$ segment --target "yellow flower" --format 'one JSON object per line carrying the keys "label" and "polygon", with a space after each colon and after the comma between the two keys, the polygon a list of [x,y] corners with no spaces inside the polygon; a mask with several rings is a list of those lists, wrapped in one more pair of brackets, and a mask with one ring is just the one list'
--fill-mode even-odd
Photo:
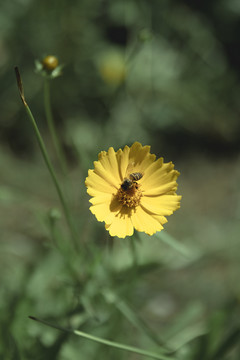
{"label": "yellow flower", "polygon": [[172,162],[164,163],[162,158],[156,160],[156,156],[150,153],[150,146],[142,146],[139,142],[135,142],[130,148],[127,146],[115,152],[111,146],[108,151],[103,151],[98,154],[98,161],[94,161],[94,169],[89,170],[85,183],[87,187],[87,192],[92,198],[89,200],[92,205],[90,208],[91,212],[95,215],[98,221],[105,222],[105,227],[109,232],[111,236],[115,236],[122,238],[133,235],[134,229],[151,235],[163,229],[163,224],[167,222],[166,216],[170,215],[180,207],[180,202],[181,196],[176,194],[177,184],[176,180],[179,175],[178,171],[174,170],[174,166]]}
{"label": "yellow flower", "polygon": [[98,64],[100,74],[103,79],[107,84],[115,86],[119,85],[124,82],[127,73],[126,66],[123,55],[120,53],[116,51],[111,51],[107,52],[103,55],[101,57],[98,61],[99,65]]}

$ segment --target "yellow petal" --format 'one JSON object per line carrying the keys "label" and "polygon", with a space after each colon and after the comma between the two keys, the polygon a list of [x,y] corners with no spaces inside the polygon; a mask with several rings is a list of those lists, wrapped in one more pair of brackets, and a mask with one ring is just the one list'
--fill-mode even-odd
{"label": "yellow petal", "polygon": [[160,231],[164,228],[161,224],[160,219],[154,217],[146,211],[144,209],[142,206],[138,206],[132,214],[131,218],[134,228],[138,231],[144,232],[148,234],[148,235],[152,235],[158,231]]}
{"label": "yellow petal", "polygon": [[144,172],[144,176],[143,183],[150,177],[158,170],[162,168],[163,164],[163,158],[160,158],[156,160],[149,164],[146,164],[149,166],[146,166]]}
{"label": "yellow petal", "polygon": [[153,154],[147,154],[147,155],[139,165],[139,169],[138,171],[142,173],[143,173],[143,174],[145,178],[145,172],[148,167],[153,163],[155,162],[156,156]]}
{"label": "yellow petal", "polygon": [[107,154],[106,152],[101,152],[98,157],[100,163],[111,179],[113,177],[117,182],[118,183],[120,182],[119,169],[118,161],[116,155],[115,151],[114,151],[113,147],[109,147]]}
{"label": "yellow petal", "polygon": [[121,181],[122,182],[126,175],[127,169],[129,162],[129,152],[130,150],[128,146],[125,146],[122,152],[121,148],[117,153],[117,157],[119,166],[119,169]]}
{"label": "yellow petal", "polygon": [[133,172],[141,172],[154,161],[156,157],[154,154],[150,154],[150,146],[142,146],[140,143],[136,142],[131,146],[129,156],[129,166],[128,170],[130,173]]}
{"label": "yellow petal", "polygon": [[136,164],[141,163],[147,154],[149,154],[150,150],[150,146],[143,146],[138,142],[136,142],[131,146],[129,156],[130,162],[132,159],[135,163]]}
{"label": "yellow petal", "polygon": [[174,168],[174,164],[173,166],[172,162],[166,163],[163,162],[163,158],[162,157],[158,159],[153,163],[152,163],[150,167],[149,166],[145,172],[146,177],[148,177],[150,176],[158,170],[161,169],[165,171],[169,171],[173,169]]}
{"label": "yellow petal", "polygon": [[116,198],[111,195],[110,196],[106,195],[108,196],[98,196],[93,198],[89,200],[93,205],[90,208],[91,212],[95,215],[98,221],[103,221],[108,224],[112,222],[114,218],[120,211],[122,207],[122,206]]}
{"label": "yellow petal", "polygon": [[101,221],[105,221],[105,220],[111,213],[109,209],[109,205],[105,204],[107,203],[103,203],[101,204],[95,205],[90,207],[90,211],[94,214],[98,221],[103,222]]}
{"label": "yellow petal", "polygon": [[85,183],[88,189],[88,193],[92,196],[93,196],[94,191],[99,192],[108,193],[112,193],[117,190],[116,189],[110,182],[106,180],[102,177],[97,174],[96,173],[94,170],[89,170],[88,172],[88,176],[86,179]]}
{"label": "yellow petal", "polygon": [[[159,188],[160,194],[164,193],[164,188],[162,190],[160,189],[162,185],[166,188],[166,192],[171,191],[171,187],[170,187],[166,184],[171,183],[172,187],[176,188],[176,180],[179,175],[178,171],[174,170],[174,166],[171,162],[166,164],[162,164],[162,159],[158,159],[155,163],[148,167],[148,168],[145,172],[144,179],[143,177],[142,184],[146,194],[150,195],[154,189]],[[157,194],[157,192],[154,193]]]}
{"label": "yellow petal", "polygon": [[158,196],[166,194],[173,194],[175,193],[177,189],[177,185],[176,181],[171,181],[173,182],[168,182],[159,186],[151,188],[147,188],[145,184],[143,183],[142,187],[144,195],[147,196]]}
{"label": "yellow petal", "polygon": [[112,197],[112,195],[110,194],[104,193],[100,193],[100,195],[98,195],[90,199],[89,201],[92,205],[96,205],[104,203],[108,204],[110,206],[111,201]]}
{"label": "yellow petal", "polygon": [[127,208],[123,207],[122,208],[122,209],[113,219],[111,224],[106,224],[105,227],[109,232],[111,236],[116,236],[120,238],[124,238],[127,236],[132,236],[134,231],[134,229],[131,220],[131,215],[130,217],[131,210]]}
{"label": "yellow petal", "polygon": [[165,216],[161,216],[153,214],[151,215],[159,222],[163,225],[164,224],[168,222],[168,221]]}
{"label": "yellow petal", "polygon": [[106,182],[110,184],[117,189],[119,185],[120,179],[118,175],[118,173],[112,173],[114,172],[110,170],[111,168],[109,164],[109,159],[108,154],[105,154],[99,161],[95,161],[94,164],[94,171],[99,177],[103,178]]}
{"label": "yellow petal", "polygon": [[153,213],[157,215],[164,215],[162,216],[170,215],[181,206],[180,205],[181,196],[175,195],[162,195],[160,196],[143,196],[141,199],[141,205],[148,211]]}
{"label": "yellow petal", "polygon": [[154,161],[156,157],[154,154],[150,154],[149,152],[150,150],[150,146],[145,146],[143,147],[140,143],[136,142],[130,147],[132,148],[127,147],[126,145],[123,151],[122,165],[122,172],[123,178],[128,177],[131,173],[136,172],[144,173],[145,168],[150,165]]}

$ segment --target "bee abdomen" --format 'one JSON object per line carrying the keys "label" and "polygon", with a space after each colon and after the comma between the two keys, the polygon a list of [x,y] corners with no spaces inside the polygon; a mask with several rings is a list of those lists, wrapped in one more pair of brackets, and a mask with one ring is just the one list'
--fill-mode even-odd
{"label": "bee abdomen", "polygon": [[141,179],[143,176],[143,174],[139,172],[134,172],[136,173],[132,173],[131,172],[130,177],[133,181],[137,181]]}

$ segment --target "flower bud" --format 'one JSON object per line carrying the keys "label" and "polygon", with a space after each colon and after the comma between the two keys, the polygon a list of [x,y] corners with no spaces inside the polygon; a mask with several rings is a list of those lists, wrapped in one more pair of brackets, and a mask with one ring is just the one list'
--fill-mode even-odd
{"label": "flower bud", "polygon": [[42,76],[49,79],[53,79],[61,75],[62,75],[62,68],[65,66],[62,64],[59,65],[59,63],[58,58],[52,55],[46,55],[41,61],[39,60],[35,60],[35,71]]}
{"label": "flower bud", "polygon": [[46,56],[42,61],[42,64],[44,68],[45,69],[49,71],[53,71],[58,65],[58,60],[55,56],[51,55]]}

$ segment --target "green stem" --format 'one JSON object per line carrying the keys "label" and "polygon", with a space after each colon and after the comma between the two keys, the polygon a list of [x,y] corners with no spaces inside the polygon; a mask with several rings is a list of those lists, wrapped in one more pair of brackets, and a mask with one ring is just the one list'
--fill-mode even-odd
{"label": "green stem", "polygon": [[49,171],[56,189],[64,212],[65,217],[71,233],[72,237],[72,239],[75,249],[77,249],[77,237],[75,231],[75,230],[71,216],[66,202],[62,191],[55,172],[50,160],[43,140],[35,120],[31,111],[25,99],[22,82],[20,74],[18,68],[15,68],[16,75],[17,79],[17,82],[21,98],[28,116],[33,126],[37,139],[39,146],[43,156],[44,160]]}
{"label": "green stem", "polygon": [[43,324],[56,329],[74,334],[93,341],[104,344],[108,346],[135,353],[155,359],[162,360],[173,360],[175,359],[159,354],[158,354],[144,350],[134,347],[119,343],[108,340],[98,337],[89,334],[78,330],[65,329],[65,328],[55,325],[40,319],[30,316],[29,318],[33,320],[37,321]]}
{"label": "green stem", "polygon": [[31,122],[33,126],[43,157],[47,167],[49,171],[56,189],[65,215],[65,217],[71,233],[75,248],[77,247],[76,244],[77,243],[76,236],[72,219],[66,202],[62,191],[55,172],[50,160],[43,140],[35,120],[29,107],[26,104],[25,108]]}
{"label": "green stem", "polygon": [[67,168],[65,156],[61,145],[58,138],[55,125],[53,118],[51,106],[50,93],[50,81],[49,79],[45,79],[44,84],[44,104],[47,122],[50,134],[51,134],[52,139],[58,159],[64,174],[67,174]]}
{"label": "green stem", "polygon": [[136,239],[133,235],[133,237],[129,237],[130,246],[131,254],[132,254],[133,266],[134,269],[137,270],[138,264],[138,257],[136,245]]}

